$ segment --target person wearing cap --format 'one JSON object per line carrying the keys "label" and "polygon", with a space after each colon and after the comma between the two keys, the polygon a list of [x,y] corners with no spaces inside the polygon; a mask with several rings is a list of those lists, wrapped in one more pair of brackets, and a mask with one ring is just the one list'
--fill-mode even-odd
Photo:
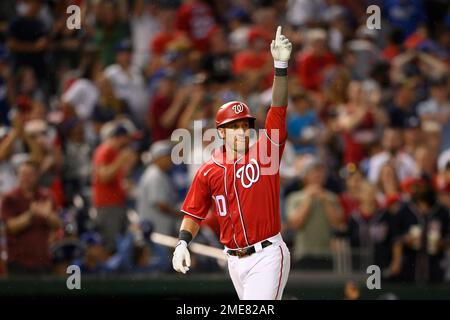
{"label": "person wearing cap", "polygon": [[326,69],[335,65],[336,61],[331,52],[329,52],[326,46],[327,34],[325,30],[321,29],[312,29],[308,31],[306,36],[307,40],[307,45],[304,52],[299,52],[296,58],[296,69],[299,82],[304,89],[316,91],[319,90],[324,79],[324,72]]}
{"label": "person wearing cap", "polygon": [[110,252],[114,252],[116,237],[126,231],[128,224],[126,206],[127,191],[125,187],[126,183],[126,178],[137,160],[136,152],[129,147],[133,137],[133,132],[127,126],[120,122],[112,124],[111,130],[105,138],[104,142],[97,147],[94,153],[92,167],[92,189],[93,193],[92,198],[92,202],[97,211],[97,217],[96,222],[101,236],[104,240],[107,248]]}
{"label": "person wearing cap", "polygon": [[238,52],[234,56],[232,69],[234,76],[249,75],[254,79],[259,79],[264,89],[270,88],[272,74],[270,66],[271,58],[270,53],[266,51],[267,46],[270,42],[270,38],[267,37],[267,33],[260,28],[255,28],[249,31],[248,36],[248,49]]}
{"label": "person wearing cap", "polygon": [[80,271],[84,274],[97,274],[102,273],[106,271],[105,264],[108,259],[108,253],[104,246],[104,242],[100,234],[94,231],[86,231],[80,235],[80,240],[83,245],[84,249],[82,256],[74,259],[71,263],[80,267]]}
{"label": "person wearing cap", "polygon": [[331,249],[332,231],[340,227],[344,219],[341,207],[335,194],[325,189],[324,186],[326,175],[325,166],[319,159],[314,156],[306,156],[302,162],[301,178],[304,184],[303,189],[289,195],[286,201],[287,222],[289,227],[296,231],[293,252],[293,261],[294,268],[311,269],[309,268],[326,269],[332,269]]}
{"label": "person wearing cap", "polygon": [[104,70],[104,75],[109,81],[117,97],[125,101],[129,107],[133,120],[137,125],[142,126],[145,124],[146,110],[148,103],[148,98],[145,86],[145,81],[139,69],[131,64],[133,50],[131,41],[128,39],[124,39],[115,44],[115,64],[110,65]]}
{"label": "person wearing cap", "polygon": [[172,236],[176,234],[176,223],[179,219],[176,215],[178,211],[173,201],[173,197],[176,193],[173,184],[170,179],[169,172],[172,167],[171,153],[172,149],[172,143],[168,140],[160,140],[152,144],[148,153],[149,160],[149,165],[141,177],[138,188],[139,192],[137,202],[137,211],[142,220],[147,220],[153,222],[154,231]]}
{"label": "person wearing cap", "polygon": [[[150,164],[143,174],[139,182],[137,201],[137,211],[142,221],[150,221],[153,225],[153,231],[171,236],[176,236],[179,225],[178,209],[173,200],[176,192],[170,177],[169,172],[172,166],[171,154],[172,148],[172,143],[168,140],[160,140],[152,144],[149,151]],[[170,262],[170,254],[168,249],[164,248],[165,255],[163,256]]]}

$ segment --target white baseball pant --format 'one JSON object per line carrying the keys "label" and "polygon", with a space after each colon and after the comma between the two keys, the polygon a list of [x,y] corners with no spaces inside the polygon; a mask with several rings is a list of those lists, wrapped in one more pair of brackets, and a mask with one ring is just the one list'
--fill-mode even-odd
{"label": "white baseball pant", "polygon": [[[273,244],[262,249],[261,243],[255,244],[256,252],[249,256],[241,258],[227,254],[228,258],[228,267],[230,276],[240,300],[281,300],[282,296],[288,277],[290,269],[290,253],[280,234],[267,239]],[[225,253],[229,248],[225,248]]]}

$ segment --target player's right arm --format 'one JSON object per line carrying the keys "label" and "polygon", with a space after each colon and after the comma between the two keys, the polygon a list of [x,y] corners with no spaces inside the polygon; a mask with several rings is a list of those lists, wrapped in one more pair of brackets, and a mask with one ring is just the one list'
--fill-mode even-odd
{"label": "player's right arm", "polygon": [[200,228],[200,222],[205,219],[211,206],[211,195],[204,172],[205,166],[202,166],[198,171],[189,190],[181,210],[185,215],[181,227],[180,226],[179,240],[174,252],[172,261],[174,270],[178,272],[186,273],[189,269],[191,262],[188,247],[190,242],[197,234]]}

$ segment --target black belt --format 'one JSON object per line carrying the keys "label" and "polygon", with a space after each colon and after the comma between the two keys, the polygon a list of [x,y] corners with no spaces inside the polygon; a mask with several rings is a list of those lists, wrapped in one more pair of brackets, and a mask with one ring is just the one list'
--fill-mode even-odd
{"label": "black belt", "polygon": [[[243,249],[231,249],[227,250],[227,252],[229,255],[236,256],[240,258],[246,257],[251,255],[256,252],[255,246],[253,246]],[[261,243],[262,248],[272,245],[272,242],[268,241],[270,240],[266,240]]]}

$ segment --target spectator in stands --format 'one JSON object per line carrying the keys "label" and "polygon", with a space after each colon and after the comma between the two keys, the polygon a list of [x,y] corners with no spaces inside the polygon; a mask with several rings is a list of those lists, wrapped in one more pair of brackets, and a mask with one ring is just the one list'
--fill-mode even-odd
{"label": "spectator in stands", "polygon": [[29,99],[31,104],[40,103],[41,105],[44,101],[45,96],[44,92],[40,86],[39,81],[40,80],[36,78],[36,74],[33,68],[27,66],[23,66],[17,71],[16,76],[16,85],[17,95],[21,97],[25,97]]}
{"label": "spectator in stands", "polygon": [[186,33],[187,34],[195,49],[204,53],[208,48],[208,34],[215,25],[215,18],[208,2],[201,0],[185,0],[177,10],[176,15],[175,24],[177,29]]}
{"label": "spectator in stands", "polygon": [[142,75],[136,67],[131,64],[132,53],[133,51],[130,40],[126,39],[118,42],[115,46],[115,59],[116,63],[107,67],[104,72],[105,77],[110,81],[112,87],[118,98],[123,99],[127,104],[131,113],[134,124],[135,122],[140,128],[145,124],[146,108],[148,104],[148,99]]}
{"label": "spectator in stands", "polygon": [[216,27],[209,32],[209,50],[203,57],[201,64],[203,71],[208,73],[210,79],[218,84],[230,82],[233,78],[232,70],[233,60],[233,55],[227,40],[227,36],[226,31],[222,28],[218,28]]}
{"label": "spectator in stands", "polygon": [[[160,79],[155,94],[151,100],[148,112],[148,123],[150,130],[151,141],[154,142],[161,140],[169,139],[172,133],[177,127],[177,123],[181,113],[181,111],[184,106],[184,97],[180,97],[180,90],[176,92],[176,84],[177,84],[175,76],[171,72],[166,72]],[[182,91],[188,93],[184,90]]]}
{"label": "spectator in stands", "polygon": [[85,195],[85,188],[89,181],[91,169],[91,163],[92,149],[85,139],[83,122],[76,118],[64,123],[61,128],[62,134],[65,138],[63,145],[63,154],[62,179],[66,204],[71,203],[76,195]]}
{"label": "spectator in stands", "polygon": [[[96,82],[99,92],[99,97],[97,103],[94,108],[92,115],[92,120],[94,125],[95,139],[95,144],[99,143],[97,142],[99,134],[104,124],[122,118],[127,118],[131,115],[130,111],[126,102],[118,97],[116,92],[113,89],[110,82],[104,75],[99,76]],[[88,142],[92,144],[92,140]]]}
{"label": "spectator in stands", "polygon": [[353,212],[358,209],[360,204],[359,195],[361,191],[361,186],[365,181],[364,175],[355,164],[347,164],[341,171],[341,175],[345,180],[345,191],[340,194],[339,197],[340,203],[342,207],[345,220],[343,221],[347,222]]}
{"label": "spectator in stands", "polygon": [[[57,1],[52,9],[54,17],[56,18],[53,24],[50,36],[51,36],[53,47],[52,46],[54,62],[56,64],[56,68],[74,68],[78,66],[82,53],[80,49],[86,36],[86,34],[83,27],[79,28],[67,28],[67,8],[73,3],[69,0]],[[84,15],[79,18],[82,20],[86,17]]]}
{"label": "spectator in stands", "polygon": [[368,266],[374,264],[380,267],[383,272],[390,269],[395,228],[394,221],[394,216],[386,210],[379,207],[376,198],[376,187],[366,182],[361,185],[359,196],[359,207],[353,212],[349,219],[348,226],[348,232],[350,243],[352,250],[353,270],[364,272]]}
{"label": "spectator in stands", "polygon": [[439,150],[444,150],[450,147],[450,101],[448,93],[448,85],[446,79],[441,79],[437,80],[431,81],[430,86],[430,98],[418,104],[417,108],[417,112],[423,126],[436,126],[441,130],[442,142]]}
{"label": "spectator in stands", "polygon": [[149,45],[161,28],[156,16],[158,12],[156,4],[150,1],[142,0],[136,0],[131,10],[132,13],[130,21],[132,44],[134,50],[132,60],[132,64],[139,68],[144,68],[152,56],[151,52],[149,49]]}
{"label": "spectator in stands", "polygon": [[249,45],[248,49],[238,52],[234,55],[233,68],[233,72],[235,76],[239,76],[248,73],[255,82],[259,83],[258,89],[261,90],[267,89],[270,85],[268,81],[268,77],[271,76],[270,54],[266,49],[270,41],[266,38],[266,33],[258,29],[256,29],[248,33],[248,41]]}
{"label": "spectator in stands", "polygon": [[115,49],[116,44],[121,40],[129,36],[129,25],[125,22],[126,20],[125,13],[117,0],[101,0],[98,5],[97,12],[95,30],[94,39],[97,49],[98,47],[101,66],[106,67],[113,63],[114,63]]}
{"label": "spectator in stands", "polygon": [[85,250],[83,256],[73,261],[73,265],[74,264],[80,267],[80,271],[84,274],[98,274],[103,272],[104,270],[103,266],[109,255],[103,244],[101,236],[95,232],[89,231],[84,233],[80,237],[80,239],[85,246]]}
{"label": "spectator in stands", "polygon": [[412,157],[403,151],[401,131],[396,128],[390,127],[384,129],[383,133],[382,146],[383,147],[382,151],[372,156],[369,161],[368,176],[368,181],[375,184],[378,180],[381,168],[388,160],[392,161],[398,175],[400,182],[409,177],[415,177],[417,174],[417,167],[416,163]]}
{"label": "spectator in stands", "polygon": [[443,169],[439,171],[438,175],[436,177],[436,188],[438,192],[439,200],[440,202],[448,208],[450,208],[450,161],[448,161]]}
{"label": "spectator in stands", "polygon": [[94,153],[93,160],[92,180],[93,186],[93,195],[92,202],[97,212],[97,223],[98,231],[104,242],[107,249],[111,252],[115,252],[116,237],[125,232],[127,228],[128,224],[126,205],[127,194],[126,185],[126,178],[137,160],[137,156],[135,152],[130,146],[134,133],[128,128],[122,124],[113,124],[110,134],[103,143],[98,146]]}
{"label": "spectator in stands", "polygon": [[292,107],[287,123],[287,127],[289,139],[293,142],[294,147],[297,154],[310,153],[316,153],[316,139],[318,138],[319,130],[319,120],[312,102],[307,93],[295,92],[291,95]]}
{"label": "spectator in stands", "polygon": [[227,25],[229,30],[228,37],[227,37],[230,44],[230,47],[233,52],[244,50],[248,46],[248,42],[249,24],[248,25],[249,17],[249,13],[242,7],[237,6],[233,6],[227,11],[226,15]]}
{"label": "spectator in stands", "polygon": [[171,156],[172,146],[169,140],[162,140],[152,144],[149,153],[151,163],[143,174],[139,184],[139,191],[137,209],[141,220],[147,220],[151,221],[154,227],[154,231],[167,235],[175,236],[177,232],[178,210],[176,203],[173,203],[173,198],[175,193],[173,184],[170,180],[168,173],[172,166]]}
{"label": "spectator in stands", "polygon": [[62,102],[62,108],[66,114],[75,115],[80,119],[86,121],[90,120],[95,106],[99,99],[99,89],[95,83],[95,79],[99,72],[98,67],[99,66],[92,62],[82,67],[83,69],[79,78],[74,81],[70,86],[67,91],[65,91],[61,98]]}
{"label": "spectator in stands", "polygon": [[13,19],[9,26],[8,47],[12,53],[13,63],[13,69],[16,73],[22,67],[27,66],[31,67],[40,81],[39,85],[44,86],[46,82],[42,80],[49,76],[45,57],[46,51],[50,48],[51,42],[49,36],[49,31],[39,15],[43,0],[26,0],[23,14]]}
{"label": "spectator in stands", "polygon": [[10,119],[8,117],[8,113],[11,107],[13,92],[14,85],[13,84],[13,79],[10,68],[9,64],[10,60],[10,56],[6,47],[0,43],[0,125],[7,125],[10,123]]}
{"label": "spectator in stands", "polygon": [[400,280],[419,283],[439,283],[443,281],[444,273],[443,263],[444,253],[448,245],[448,236],[450,221],[449,210],[439,203],[430,178],[425,175],[413,181],[410,188],[411,196],[411,201],[404,204],[399,210],[396,215],[396,243],[397,251],[401,256]]}
{"label": "spectator in stands", "polygon": [[178,47],[181,43],[184,46],[190,46],[190,41],[188,37],[184,31],[177,29],[175,24],[176,14],[176,9],[169,5],[159,7],[158,22],[160,26],[160,30],[156,34],[150,43],[150,50],[152,55],[156,60],[159,64],[162,57],[168,50],[170,48]]}
{"label": "spectator in stands", "polygon": [[418,146],[415,150],[414,155],[417,166],[418,175],[426,175],[432,177],[436,174],[437,168],[436,163],[437,165],[437,160],[438,156],[437,154],[437,150],[431,146],[422,144]]}
{"label": "spectator in stands", "polygon": [[422,2],[418,0],[414,1],[390,0],[384,2],[384,8],[386,11],[387,18],[389,22],[393,27],[401,30],[404,37],[409,35],[416,30],[420,23],[425,22],[425,11]]}
{"label": "spectator in stands", "polygon": [[14,112],[12,120],[12,127],[4,126],[0,126],[0,194],[2,194],[9,191],[16,186],[17,182],[16,174],[13,161],[15,146],[21,139],[24,134],[24,122],[23,115],[18,112]]}
{"label": "spectator in stands", "polygon": [[348,102],[338,107],[337,124],[336,129],[341,133],[344,151],[343,159],[345,164],[352,163],[358,163],[367,156],[367,146],[372,143],[373,143],[376,137],[374,129],[375,121],[373,112],[369,107],[365,93],[361,81],[351,81],[348,86]]}
{"label": "spectator in stands", "polygon": [[395,167],[394,163],[388,161],[382,166],[380,170],[380,174],[377,183],[377,193],[376,195],[377,201],[380,207],[394,213],[398,210],[400,203],[402,199],[401,188],[397,173]]}
{"label": "spectator in stands", "polygon": [[326,45],[327,41],[327,32],[321,29],[312,29],[307,32],[306,39],[306,47],[304,51],[299,53],[296,58],[296,69],[299,82],[305,89],[309,90],[318,91],[321,87],[324,80],[325,71],[330,67],[334,66],[336,63],[334,56],[329,52]]}
{"label": "spectator in stands", "polygon": [[17,188],[5,194],[2,200],[1,213],[1,217],[6,226],[8,251],[8,271],[10,275],[31,274],[42,274],[49,273],[51,261],[50,257],[49,244],[51,232],[60,227],[60,220],[53,200],[49,190],[39,187],[38,183],[39,175],[39,167],[35,162],[28,161],[20,165],[18,172],[18,179],[19,183]]}
{"label": "spectator in stands", "polygon": [[396,86],[394,96],[392,100],[388,105],[388,114],[390,121],[390,126],[398,128],[404,128],[407,123],[405,122],[411,117],[416,116],[415,104],[416,100],[416,85],[411,81],[406,81]]}
{"label": "spectator in stands", "polygon": [[343,220],[342,211],[338,202],[336,195],[324,189],[323,185],[325,181],[326,173],[323,165],[317,158],[309,157],[303,165],[302,176],[305,188],[288,196],[286,207],[288,226],[296,231],[293,253],[294,266],[297,268],[316,269],[331,269],[332,265],[331,256],[331,241],[334,229],[340,227]]}

